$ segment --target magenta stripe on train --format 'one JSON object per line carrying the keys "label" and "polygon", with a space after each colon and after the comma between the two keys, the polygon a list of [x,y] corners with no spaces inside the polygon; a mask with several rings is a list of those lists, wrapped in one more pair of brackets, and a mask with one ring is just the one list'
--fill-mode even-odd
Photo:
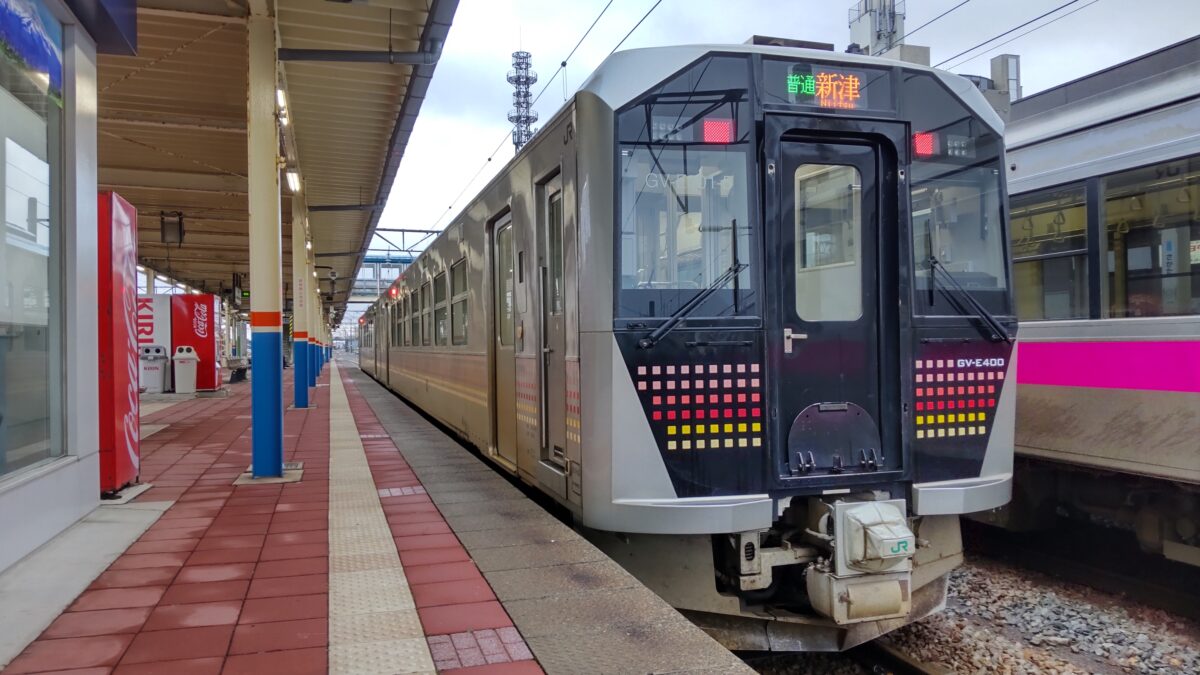
{"label": "magenta stripe on train", "polygon": [[1200,341],[1124,341],[1120,342],[1023,342],[1019,344],[1018,383],[1027,384],[1185,392],[1200,392]]}

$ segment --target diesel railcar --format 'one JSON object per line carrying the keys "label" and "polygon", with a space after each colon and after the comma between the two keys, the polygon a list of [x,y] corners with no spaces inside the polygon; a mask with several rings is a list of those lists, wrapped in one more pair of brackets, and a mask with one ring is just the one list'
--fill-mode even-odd
{"label": "diesel railcar", "polygon": [[741,45],[651,48],[613,54],[362,318],[361,368],[509,471],[570,509],[580,527],[612,557],[733,649],[834,650],[846,648],[938,610],[944,603],[947,574],[962,561],[958,514],[997,508],[1010,499],[1015,401],[1013,319],[1001,121],[970,82],[948,73],[886,60],[805,49]]}
{"label": "diesel railcar", "polygon": [[1200,37],[1196,37],[1016,102],[1007,134],[1016,297],[1022,335],[1018,374],[1016,449],[1019,459],[1014,504],[989,519],[1019,529],[1051,526],[1064,515],[1131,530],[1145,549],[1200,566]]}

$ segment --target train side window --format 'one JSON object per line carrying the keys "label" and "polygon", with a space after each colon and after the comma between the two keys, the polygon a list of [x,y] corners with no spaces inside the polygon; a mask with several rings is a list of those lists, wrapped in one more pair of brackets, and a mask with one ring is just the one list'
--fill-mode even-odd
{"label": "train side window", "polygon": [[448,310],[447,275],[443,271],[435,277],[433,286],[434,300],[434,331],[435,345],[447,345],[448,335]]}
{"label": "train side window", "polygon": [[409,343],[413,346],[419,346],[420,342],[420,316],[419,295],[416,293],[412,293],[409,299]]}
{"label": "train side window", "polygon": [[468,308],[467,304],[468,294],[466,258],[462,258],[451,266],[451,291],[452,296],[451,311],[451,340],[454,345],[462,345],[467,343],[468,329]]}
{"label": "train side window", "polygon": [[402,306],[398,300],[391,306],[391,331],[392,339],[391,346],[402,346],[402,327],[403,315]]}
{"label": "train side window", "polygon": [[1186,158],[1111,175],[1104,179],[1103,198],[1106,256],[1100,261],[1108,283],[1108,317],[1140,317],[1200,314],[1200,187],[1200,155]]}
{"label": "train side window", "polygon": [[407,329],[408,328],[409,306],[409,297],[405,296],[401,301],[402,312],[399,320],[401,333],[402,333],[402,344],[406,346],[409,344],[410,336]]}
{"label": "train side window", "polygon": [[430,284],[427,282],[421,285],[420,291],[421,313],[421,344],[428,347],[431,343],[431,321]]}
{"label": "train side window", "polygon": [[1087,269],[1087,214],[1084,184],[1074,184],[1013,196],[1011,200],[1011,249],[1013,254],[1017,315],[1020,320],[1049,320],[1086,318],[1089,312]]}

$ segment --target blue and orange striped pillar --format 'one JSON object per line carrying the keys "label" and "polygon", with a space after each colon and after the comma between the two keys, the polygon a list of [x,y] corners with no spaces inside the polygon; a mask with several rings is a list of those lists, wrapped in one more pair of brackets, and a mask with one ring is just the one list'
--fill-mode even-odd
{"label": "blue and orange striped pillar", "polygon": [[249,237],[251,301],[251,346],[253,355],[252,400],[252,477],[279,477],[283,475],[282,308],[282,258],[278,134],[276,113],[277,61],[274,17],[254,12],[247,20],[249,66],[247,124]]}
{"label": "blue and orange striped pillar", "polygon": [[309,400],[308,383],[308,332],[310,328],[307,316],[308,294],[308,259],[307,212],[302,195],[294,194],[292,200],[292,238],[293,306],[293,367],[294,409],[307,409]]}

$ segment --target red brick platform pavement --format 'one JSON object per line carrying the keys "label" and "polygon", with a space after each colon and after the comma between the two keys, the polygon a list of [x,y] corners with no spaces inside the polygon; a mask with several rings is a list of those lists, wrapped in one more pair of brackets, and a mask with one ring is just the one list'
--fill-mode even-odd
{"label": "red brick platform pavement", "polygon": [[[146,416],[142,423],[169,425],[143,442],[142,479],[155,485],[137,501],[177,500],[175,504],[2,672],[6,674],[49,673],[80,675],[192,675],[285,673],[291,675],[327,672],[328,656],[330,387],[316,388],[314,409],[285,411],[285,459],[305,463],[301,483],[233,487],[231,483],[250,464],[250,386],[231,385],[229,398],[195,399]],[[346,382],[346,391],[437,670],[459,673],[542,673],[504,610],[352,384]],[[290,390],[290,372],[285,375],[285,392]]]}

